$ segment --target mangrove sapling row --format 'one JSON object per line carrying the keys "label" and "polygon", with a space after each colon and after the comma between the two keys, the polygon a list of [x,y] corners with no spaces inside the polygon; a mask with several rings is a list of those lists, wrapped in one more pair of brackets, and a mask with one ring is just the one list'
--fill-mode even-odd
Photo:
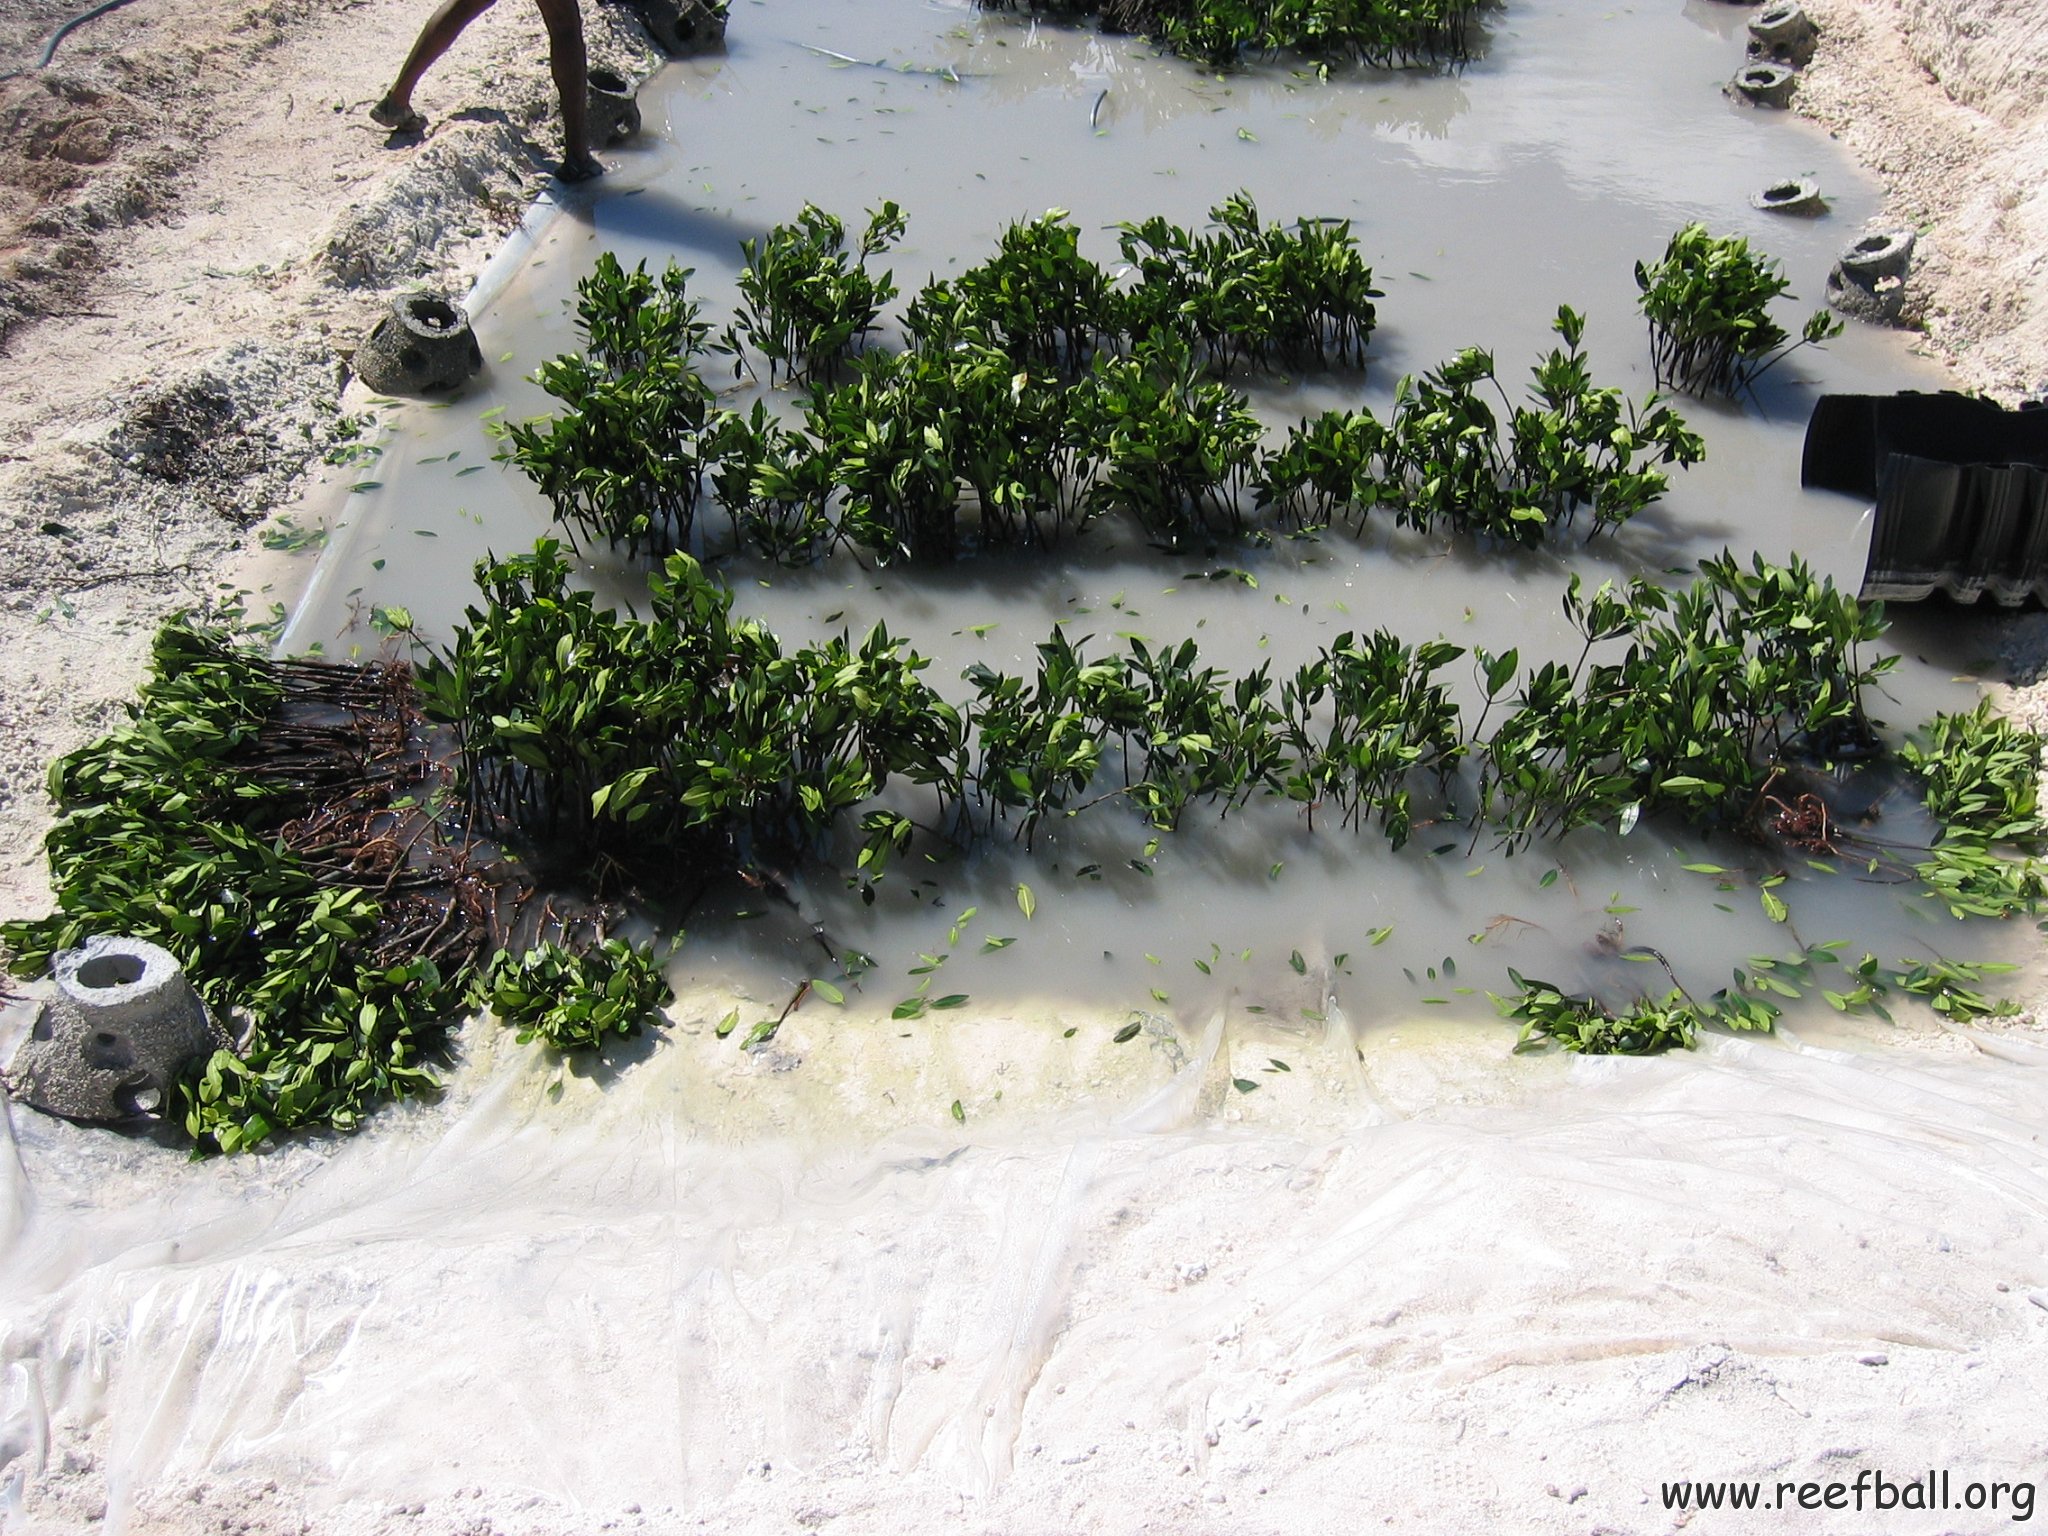
{"label": "mangrove sapling row", "polygon": [[[1876,742],[1862,703],[1863,691],[1897,663],[1890,655],[1865,662],[1861,652],[1884,632],[1881,605],[1861,605],[1795,560],[1783,568],[1756,558],[1747,570],[1726,554],[1702,563],[1703,577],[1686,589],[1668,590],[1640,578],[1587,593],[1575,575],[1564,597],[1564,611],[1584,640],[1575,664],[1548,663],[1529,672],[1509,715],[1488,740],[1480,777],[1481,813],[1510,847],[1586,825],[1630,825],[1642,814],[1673,812],[1696,827],[1742,830],[1760,824],[1765,789],[1791,767],[1871,756]],[[1513,676],[1515,653],[1481,659],[1489,710]],[[1614,641],[1627,644],[1620,660],[1593,662],[1594,648]]]}
{"label": "mangrove sapling row", "polygon": [[[758,401],[748,414],[709,409],[710,392],[693,367],[705,335],[674,268],[658,283],[606,260],[581,290],[590,357],[549,364],[540,381],[570,409],[549,423],[511,428],[512,456],[548,494],[565,524],[639,555],[663,556],[690,542],[705,477],[731,520],[733,541],[769,558],[797,563],[841,542],[880,559],[947,560],[962,547],[964,515],[981,547],[1048,547],[1103,516],[1128,516],[1153,544],[1172,549],[1243,532],[1262,512],[1298,530],[1346,516],[1358,528],[1382,505],[1404,526],[1533,543],[1590,507],[1594,536],[1626,522],[1669,487],[1665,465],[1698,463],[1704,446],[1667,405],[1635,406],[1590,380],[1577,313],[1561,308],[1554,324],[1565,343],[1538,362],[1526,401],[1510,400],[1488,354],[1474,349],[1399,388],[1394,416],[1384,425],[1363,410],[1305,420],[1269,451],[1245,395],[1209,375],[1221,352],[1259,362],[1303,350],[1342,355],[1362,347],[1371,324],[1370,281],[1343,226],[1302,223],[1292,235],[1265,226],[1241,197],[1214,210],[1225,236],[1149,233],[1138,286],[1121,296],[1082,259],[1063,214],[1013,227],[994,263],[924,291],[911,309],[912,350],[864,353],[843,384],[815,383],[800,426],[787,425]],[[674,337],[657,363],[611,337]],[[1231,273],[1223,249],[1259,256]],[[1153,328],[1130,333],[1134,314]]]}
{"label": "mangrove sapling row", "polygon": [[[1056,630],[1030,680],[974,669],[975,698],[956,708],[922,681],[927,662],[882,630],[785,654],[768,631],[730,616],[731,597],[684,556],[668,562],[649,620],[622,619],[571,590],[559,547],[545,541],[530,555],[480,568],[487,604],[424,675],[428,699],[460,727],[464,779],[479,808],[597,868],[620,861],[683,879],[824,851],[837,826],[858,820],[856,881],[868,889],[916,842],[918,822],[872,803],[895,780],[937,799],[932,828],[966,838],[1124,800],[1163,833],[1199,801],[1225,814],[1257,794],[1333,811],[1352,827],[1374,818],[1395,846],[1418,824],[1417,788],[1432,786],[1428,820],[1452,820],[1467,758],[1478,790],[1464,819],[1514,845],[1595,823],[1627,831],[1645,811],[1865,862],[1840,829],[1790,830],[1779,783],[1814,760],[1883,762],[1859,696],[1889,663],[1861,658],[1882,621],[1801,568],[1709,560],[1689,589],[1573,585],[1565,604],[1585,640],[1577,661],[1528,670],[1498,729],[1484,727],[1517,678],[1518,658],[1474,653],[1487,708],[1466,727],[1439,676],[1460,648],[1347,635],[1276,682],[1268,665],[1236,679],[1202,664],[1193,643],[1092,657]],[[379,1101],[429,1090],[446,1020],[465,1007],[480,954],[508,940],[506,865],[481,866],[446,830],[405,667],[335,668],[263,660],[219,630],[176,620],[158,636],[155,671],[128,725],[55,765],[51,786],[65,813],[48,841],[58,913],[1,929],[15,969],[30,974],[90,933],[127,932],[171,948],[219,1016],[247,1022],[242,1050],[215,1054],[179,1090],[185,1125],[203,1148],[246,1149],[296,1125],[353,1126]],[[2041,743],[1982,712],[1933,720],[1903,760],[1925,783],[1945,834],[1920,876],[1957,916],[2031,909],[2042,894],[2033,772]],[[1707,1004],[1657,998],[1614,1013],[1533,982],[1510,1004],[1538,1036],[1585,1048],[1636,1049],[1688,1041],[1701,1022],[1767,1028],[1841,946],[1816,946],[1789,960],[1755,957]],[[487,984],[514,1025],[564,1047],[630,1032],[662,993],[652,958],[599,935],[589,959],[500,960]],[[1911,994],[1958,1019],[1998,1009],[1979,984],[1998,968],[1925,958],[1885,968],[1868,957],[1821,994],[1844,1011]],[[1963,841],[1990,869],[1940,852]]]}
{"label": "mangrove sapling row", "polygon": [[1292,429],[1282,447],[1263,456],[1258,473],[1258,500],[1295,528],[1311,528],[1345,517],[1361,530],[1372,511],[1385,507],[1401,526],[1534,544],[1552,528],[1573,526],[1582,507],[1593,513],[1589,538],[1621,525],[1661,497],[1670,483],[1663,466],[1696,464],[1704,458],[1704,443],[1669,406],[1653,400],[1640,408],[1626,402],[1619,390],[1593,386],[1581,345],[1583,318],[1564,306],[1553,323],[1566,344],[1538,361],[1528,402],[1515,404],[1500,383],[1491,354],[1470,348],[1436,370],[1400,381],[1392,420],[1383,424],[1366,411],[1327,412]]}
{"label": "mangrove sapling row", "polygon": [[1325,62],[1359,62],[1382,68],[1459,64],[1469,57],[1478,11],[1499,0],[979,0],[985,9],[1018,10],[1067,20],[1096,16],[1106,30],[1144,33],[1183,56],[1220,68],[1238,64],[1245,56],[1292,52]]}
{"label": "mangrove sapling row", "polygon": [[1769,314],[1769,305],[1790,286],[1775,260],[1752,253],[1746,239],[1713,236],[1703,224],[1692,223],[1672,235],[1660,262],[1635,266],[1641,308],[1649,324],[1657,383],[1701,395],[1734,396],[1800,345],[1817,345],[1841,333],[1843,323],[1821,309],[1807,319],[1797,344]]}
{"label": "mangrove sapling row", "polygon": [[[1669,407],[1653,400],[1641,409],[1626,403],[1619,389],[1594,387],[1582,350],[1583,316],[1562,306],[1552,324],[1566,345],[1549,353],[1533,369],[1534,387],[1527,405],[1515,405],[1498,382],[1493,357],[1480,349],[1468,349],[1435,371],[1400,382],[1392,421],[1378,439],[1378,478],[1354,514],[1361,519],[1375,505],[1389,505],[1402,526],[1536,543],[1553,527],[1571,526],[1581,505],[1592,509],[1591,537],[1621,525],[1662,496],[1670,481],[1661,466],[1698,464],[1704,457],[1704,444]],[[1489,386],[1507,412],[1505,432],[1483,390]],[[1372,444],[1373,434],[1352,429],[1347,440],[1356,449]]]}
{"label": "mangrove sapling row", "polygon": [[487,604],[470,608],[449,649],[419,670],[426,707],[457,729],[462,775],[476,813],[538,845],[589,862],[600,858],[645,867],[655,851],[670,883],[702,883],[751,860],[808,850],[843,812],[880,793],[894,772],[958,795],[946,765],[958,757],[954,715],[916,675],[927,665],[878,627],[855,651],[843,639],[785,655],[771,631],[731,614],[732,596],[687,555],[674,555],[651,581],[650,618],[625,620],[569,585],[570,569],[555,541],[542,540],[530,554],[477,567]]}
{"label": "mangrove sapling row", "polygon": [[[971,667],[972,698],[950,705],[921,679],[927,662],[879,627],[856,647],[846,636],[787,655],[765,628],[731,618],[729,594],[682,555],[656,580],[650,619],[624,619],[571,588],[559,548],[545,540],[532,554],[478,568],[489,601],[421,677],[433,709],[457,725],[466,780],[480,807],[526,836],[588,859],[663,860],[709,874],[758,858],[823,853],[842,811],[863,816],[859,876],[870,883],[912,837],[907,816],[866,805],[899,778],[938,795],[933,827],[979,836],[1010,820],[1026,842],[1046,820],[1121,799],[1166,831],[1198,800],[1226,813],[1256,794],[1284,799],[1357,828],[1372,818],[1396,847],[1418,822],[1417,788],[1433,786],[1427,816],[1492,833],[1509,851],[1593,825],[1628,831],[1646,814],[1865,862],[1881,845],[1831,822],[1817,794],[1785,787],[1883,754],[1861,699],[1895,660],[1863,654],[1883,633],[1882,609],[1862,606],[1802,566],[1710,559],[1689,588],[1571,582],[1563,606],[1584,642],[1576,659],[1522,669],[1516,652],[1473,656],[1486,706],[1468,727],[1438,675],[1465,652],[1440,640],[1413,647],[1386,633],[1342,637],[1288,674],[1233,677],[1202,665],[1193,644],[1092,655],[1059,630],[1039,646],[1035,676]],[[2023,906],[2040,887],[2032,859],[2009,857],[2014,830],[1967,828],[2000,872],[1929,882],[1939,899]],[[1895,850],[1884,850],[1884,868],[1910,879]],[[1471,811],[1453,810],[1468,782]]]}

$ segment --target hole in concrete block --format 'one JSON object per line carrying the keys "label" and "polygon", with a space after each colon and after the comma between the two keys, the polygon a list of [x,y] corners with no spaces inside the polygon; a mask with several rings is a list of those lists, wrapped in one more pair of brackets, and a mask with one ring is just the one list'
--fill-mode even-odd
{"label": "hole in concrete block", "polygon": [[461,322],[461,318],[451,304],[437,297],[421,295],[407,299],[407,314],[423,328],[432,331],[453,331]]}
{"label": "hole in concrete block", "polygon": [[123,1114],[131,1116],[152,1115],[161,1110],[164,1100],[163,1092],[147,1076],[138,1075],[118,1085],[113,1094],[114,1102]]}
{"label": "hole in concrete block", "polygon": [[81,1054],[89,1066],[102,1070],[120,1070],[135,1065],[135,1054],[128,1040],[116,1032],[105,1030],[95,1031]]}
{"label": "hole in concrete block", "polygon": [[80,966],[76,974],[78,984],[86,988],[107,989],[131,985],[142,979],[146,966],[141,958],[133,955],[109,953],[95,956]]}

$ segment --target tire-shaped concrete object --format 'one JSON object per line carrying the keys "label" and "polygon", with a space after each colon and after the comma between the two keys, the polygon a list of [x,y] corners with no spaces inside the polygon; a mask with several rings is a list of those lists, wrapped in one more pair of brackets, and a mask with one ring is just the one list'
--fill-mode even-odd
{"label": "tire-shaped concrete object", "polygon": [[711,50],[723,45],[727,21],[725,6],[706,0],[634,0],[634,7],[657,46],[672,57],[683,57]]}
{"label": "tire-shaped concrete object", "polygon": [[1736,73],[1731,82],[1731,90],[1742,99],[1754,105],[1773,108],[1788,107],[1797,85],[1798,76],[1795,70],[1777,63],[1764,62],[1748,64]]}
{"label": "tire-shaped concrete object", "polygon": [[1827,212],[1827,206],[1816,182],[1809,179],[1793,179],[1772,184],[1752,195],[1751,202],[1754,208],[1763,211],[1804,216],[1816,216]]}
{"label": "tire-shaped concrete object", "polygon": [[390,312],[379,320],[355,352],[354,372],[380,394],[417,396],[446,392],[458,388],[482,368],[482,353],[465,314],[452,300],[431,293],[417,292],[397,296]]}
{"label": "tire-shaped concrete object", "polygon": [[111,1123],[159,1118],[171,1102],[173,1085],[189,1063],[230,1045],[170,954],[154,944],[135,939],[100,937],[56,956],[51,966],[57,992],[8,1066],[7,1085],[13,1096],[39,1109],[73,1120]]}
{"label": "tire-shaped concrete object", "polygon": [[631,84],[622,76],[610,70],[598,68],[588,71],[588,96],[587,125],[591,143],[601,147],[619,143],[636,135],[642,127],[641,114]]}
{"label": "tire-shaped concrete object", "polygon": [[1841,252],[1837,264],[1846,277],[1867,287],[1874,286],[1879,280],[1889,278],[1903,280],[1908,273],[1916,237],[1912,231],[1894,230],[1866,234]]}
{"label": "tire-shaped concrete object", "polygon": [[1873,286],[1867,287],[1847,277],[1838,264],[1831,272],[1826,284],[1825,297],[1828,306],[1852,318],[1879,325],[1896,325],[1903,315],[1905,291],[1903,282],[1893,278],[1881,279]]}
{"label": "tire-shaped concrete object", "polygon": [[1749,21],[1748,30],[1751,37],[1768,49],[1776,50],[1796,47],[1812,40],[1817,35],[1817,28],[1798,3],[1779,3],[1768,6]]}

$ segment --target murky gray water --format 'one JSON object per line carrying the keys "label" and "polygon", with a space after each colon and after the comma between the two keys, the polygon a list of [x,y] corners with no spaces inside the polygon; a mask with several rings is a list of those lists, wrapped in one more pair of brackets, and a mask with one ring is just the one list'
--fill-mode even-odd
{"label": "murky gray water", "polygon": [[[740,244],[813,200],[853,222],[884,197],[904,206],[911,229],[889,263],[904,289],[982,259],[1008,221],[1067,207],[1099,261],[1116,255],[1108,225],[1160,212],[1186,225],[1241,186],[1270,218],[1348,216],[1386,289],[1363,398],[1383,411],[1398,377],[1475,344],[1494,350],[1510,388],[1546,346],[1558,303],[1584,310],[1595,379],[1642,394],[1652,382],[1630,269],[1690,218],[1754,238],[1816,303],[1828,263],[1878,203],[1835,145],[1808,123],[1731,105],[1719,88],[1740,62],[1743,10],[1704,0],[1594,14],[1569,0],[1511,0],[1482,60],[1457,77],[1359,75],[1325,82],[1280,67],[1219,80],[1125,40],[983,17],[967,5],[892,0],[758,0],[735,7],[727,56],[672,66],[642,92],[650,135],[543,237],[538,254],[476,321],[491,368],[452,406],[393,408],[374,489],[354,496],[287,641],[336,655],[378,643],[364,621],[371,604],[402,603],[436,640],[461,608],[476,557],[523,547],[548,527],[545,503],[517,473],[491,461],[490,421],[547,409],[525,374],[574,342],[564,302],[597,253],[689,265],[715,325],[728,318]],[[699,983],[779,998],[823,964],[808,922],[878,959],[864,999],[883,1008],[914,990],[919,956],[952,953],[931,992],[1196,1017],[1228,989],[1278,1022],[1491,1016],[1483,992],[1505,985],[1507,967],[1620,995],[1667,984],[1660,969],[1600,958],[1594,939],[1619,921],[1624,943],[1656,946],[1693,988],[1712,991],[1748,956],[1839,938],[1885,957],[2016,953],[2023,931],[1958,927],[1892,888],[1794,867],[1788,925],[1768,922],[1751,883],[1684,871],[1683,863],[1745,864],[1742,849],[1674,844],[1666,828],[1588,836],[1510,859],[1425,828],[1403,855],[1267,805],[1219,828],[1195,814],[1149,858],[1142,825],[1107,809],[1022,851],[994,848],[864,908],[827,873],[801,890],[805,913],[699,912],[683,960]],[[1566,646],[1557,597],[1571,568],[1598,577],[1683,567],[1726,546],[1806,559],[1853,589],[1869,532],[1857,503],[1797,489],[1799,440],[1818,392],[1937,387],[1941,377],[1897,336],[1853,330],[1822,353],[1801,352],[1744,409],[1686,406],[1710,459],[1615,540],[1482,557],[1380,531],[1227,552],[1259,585],[1183,580],[1206,562],[1086,543],[1057,559],[868,574],[843,557],[800,573],[727,562],[741,604],[793,642],[882,619],[930,656],[943,689],[973,660],[1018,670],[1054,621],[1098,639],[1197,637],[1212,662],[1288,670],[1339,631],[1379,627],[1536,656]],[[1973,633],[1915,620],[1892,637],[1911,657],[1878,710],[1899,726],[1968,701]],[[1817,176],[1835,211],[1812,223],[1751,212],[1749,193],[1792,174]],[[1265,384],[1254,396],[1275,423],[1357,397],[1355,384]],[[1021,881],[1037,896],[1028,923],[1013,894]],[[951,946],[947,932],[969,905],[980,910]],[[1019,940],[984,956],[985,935]]]}

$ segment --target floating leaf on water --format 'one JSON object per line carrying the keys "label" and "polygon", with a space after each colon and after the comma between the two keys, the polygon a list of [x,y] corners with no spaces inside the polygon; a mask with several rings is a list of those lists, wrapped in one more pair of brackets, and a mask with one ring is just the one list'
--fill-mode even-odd
{"label": "floating leaf on water", "polygon": [[1789,907],[1770,890],[1764,890],[1759,893],[1765,915],[1774,923],[1785,923],[1789,916]]}
{"label": "floating leaf on water", "polygon": [[1307,967],[1305,959],[1297,948],[1290,952],[1289,964],[1296,973],[1305,975]]}
{"label": "floating leaf on water", "polygon": [[1248,1094],[1257,1090],[1260,1086],[1255,1081],[1243,1078],[1233,1078],[1233,1087],[1242,1094]]}
{"label": "floating leaf on water", "polygon": [[1036,909],[1036,898],[1029,884],[1019,883],[1015,891],[1018,907],[1028,921],[1032,920]]}
{"label": "floating leaf on water", "polygon": [[1394,930],[1393,924],[1373,929],[1369,935],[1370,944],[1374,947],[1381,945],[1389,938]]}
{"label": "floating leaf on water", "polygon": [[1117,1031],[1113,1038],[1113,1043],[1119,1044],[1127,1042],[1137,1036],[1142,1028],[1142,1023],[1138,1021],[1132,1021]]}
{"label": "floating leaf on water", "polygon": [[1008,947],[1016,942],[1015,936],[995,936],[991,935],[984,938],[982,953],[988,953],[1001,950]]}
{"label": "floating leaf on water", "polygon": [[845,996],[842,990],[834,984],[821,980],[812,980],[811,990],[834,1005],[843,1006],[845,1002]]}
{"label": "floating leaf on water", "polygon": [[1539,881],[1539,888],[1547,888],[1555,884],[1561,872],[1558,868],[1552,867],[1546,871]]}
{"label": "floating leaf on water", "polygon": [[955,1099],[950,1106],[950,1114],[957,1123],[964,1125],[966,1117],[961,1099]]}
{"label": "floating leaf on water", "polygon": [[722,1039],[727,1038],[733,1032],[740,1020],[740,1010],[736,1006],[726,1013],[715,1027],[716,1038]]}

